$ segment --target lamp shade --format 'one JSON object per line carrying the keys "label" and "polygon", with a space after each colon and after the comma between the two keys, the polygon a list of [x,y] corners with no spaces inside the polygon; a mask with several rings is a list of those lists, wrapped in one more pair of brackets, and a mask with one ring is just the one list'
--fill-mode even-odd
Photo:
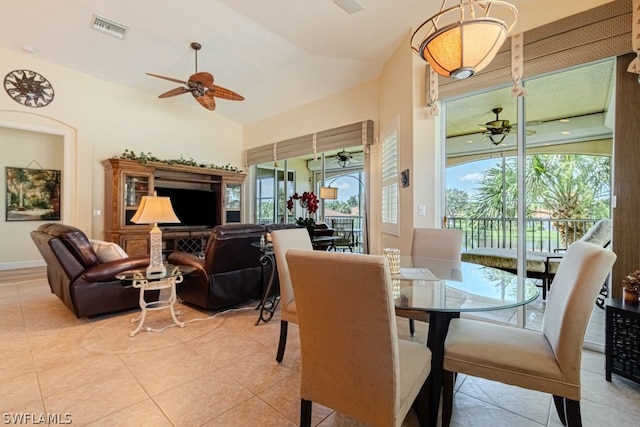
{"label": "lamp shade", "polygon": [[330,199],[334,200],[338,198],[338,188],[332,187],[321,187],[320,190],[319,195],[321,199]]}
{"label": "lamp shade", "polygon": [[[517,20],[517,11],[513,5],[500,1],[460,1],[458,6],[451,7],[447,9],[443,9],[436,15],[423,23],[414,33],[411,40],[411,45],[414,52],[427,61],[436,72],[443,76],[461,79],[469,77],[483,69],[491,62],[506,39],[508,33]],[[494,11],[504,20],[489,16]]]}
{"label": "lamp shade", "polygon": [[180,223],[180,221],[176,215],[172,207],[171,202],[169,197],[160,197],[153,195],[155,196],[143,196],[138,209],[130,221],[140,224],[167,223]]}

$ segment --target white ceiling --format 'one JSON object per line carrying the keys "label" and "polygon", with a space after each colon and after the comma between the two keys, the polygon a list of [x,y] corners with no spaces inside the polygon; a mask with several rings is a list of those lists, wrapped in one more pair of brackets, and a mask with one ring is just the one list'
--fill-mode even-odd
{"label": "white ceiling", "polygon": [[[358,0],[366,9],[349,15],[330,0],[90,0],[21,0],[4,3],[0,21],[0,48],[19,55],[31,55],[37,59],[92,75],[99,79],[158,94],[176,87],[174,83],[144,75],[148,72],[185,80],[195,71],[194,53],[189,44],[195,40],[203,45],[198,57],[198,70],[212,72],[217,84],[237,92],[246,98],[241,102],[218,100],[216,112],[243,126],[376,78],[393,52],[414,27],[438,11],[441,2],[421,0]],[[552,0],[510,0],[521,9],[521,21],[528,19],[529,25],[542,23],[550,17],[548,5],[553,4],[552,13],[565,16],[610,0],[588,0],[558,4]],[[93,14],[127,25],[130,29],[125,39],[121,40],[89,29]],[[173,99],[197,104],[188,94]],[[23,47],[35,49],[34,53],[24,52]]]}
{"label": "white ceiling", "polygon": [[[524,81],[527,94],[525,100],[527,146],[552,145],[611,138],[613,132],[615,60],[611,59]],[[447,128],[447,155],[461,155],[496,152],[515,148],[516,144],[517,109],[516,100],[511,97],[511,86],[448,101],[446,106]],[[509,120],[513,129],[497,148],[482,133],[486,128],[482,125],[497,118],[492,110],[497,107],[504,109],[499,115],[499,120]]]}

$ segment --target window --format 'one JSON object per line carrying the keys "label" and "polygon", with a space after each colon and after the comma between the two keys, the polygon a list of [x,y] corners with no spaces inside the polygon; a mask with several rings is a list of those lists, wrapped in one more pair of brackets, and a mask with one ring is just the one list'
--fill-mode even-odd
{"label": "window", "polygon": [[[269,165],[265,164],[256,168],[256,209],[257,217],[256,222],[260,224],[265,224],[291,222],[291,217],[285,218],[285,215],[290,215],[285,206],[286,194],[292,194],[294,190],[295,172],[291,171],[287,172],[288,179],[285,185],[285,171],[271,168]],[[277,197],[277,205],[274,201]]]}
{"label": "window", "polygon": [[384,232],[399,235],[399,226],[398,207],[399,203],[398,166],[399,159],[398,152],[399,127],[398,125],[399,119],[397,116],[383,134],[381,149],[381,206],[382,210],[381,215],[382,223],[381,230]]}
{"label": "window", "polygon": [[264,224],[273,223],[275,215],[274,208],[274,171],[270,169],[257,168],[256,179],[256,201],[257,223]]}

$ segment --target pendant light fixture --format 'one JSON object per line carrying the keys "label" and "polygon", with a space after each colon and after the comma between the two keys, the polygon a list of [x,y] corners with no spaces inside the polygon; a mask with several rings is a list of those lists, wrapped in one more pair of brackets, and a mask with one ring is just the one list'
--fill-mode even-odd
{"label": "pendant light fixture", "polygon": [[471,76],[484,68],[491,62],[506,39],[507,35],[516,23],[518,16],[516,7],[503,1],[461,0],[454,6],[446,7],[449,0],[443,0],[440,12],[421,24],[413,34],[411,41],[411,46],[415,53],[428,62],[435,71],[442,76],[463,79]]}

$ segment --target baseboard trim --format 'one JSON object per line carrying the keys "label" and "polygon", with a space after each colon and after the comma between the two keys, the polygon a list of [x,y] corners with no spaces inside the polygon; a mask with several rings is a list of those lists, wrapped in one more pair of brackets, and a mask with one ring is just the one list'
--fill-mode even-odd
{"label": "baseboard trim", "polygon": [[0,263],[0,270],[8,270],[28,268],[39,267],[44,266],[47,264],[41,259],[39,260],[16,261],[14,262]]}

